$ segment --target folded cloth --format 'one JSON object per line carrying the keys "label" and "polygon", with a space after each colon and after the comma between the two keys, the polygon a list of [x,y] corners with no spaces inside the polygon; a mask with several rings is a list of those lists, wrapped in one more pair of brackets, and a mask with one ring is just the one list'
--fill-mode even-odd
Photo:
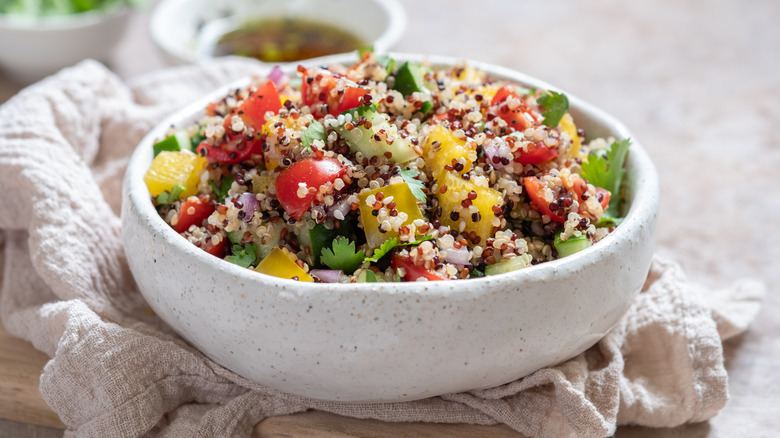
{"label": "folded cloth", "polygon": [[68,428],[65,436],[84,437],[160,436],[167,437],[249,436],[254,425],[264,418],[316,409],[353,417],[388,421],[504,424],[530,437],[599,437],[612,435],[618,423],[666,427],[711,419],[727,402],[727,378],[720,341],[744,331],[760,306],[763,286],[754,282],[741,282],[717,291],[690,282],[675,263],[655,257],[645,288],[626,315],[608,335],[586,352],[566,362],[499,387],[403,403],[345,404],[304,399],[256,384],[222,368],[181,339],[151,313],[134,284],[123,253],[118,214],[121,201],[120,186],[128,156],[141,137],[165,115],[222,84],[247,75],[264,73],[266,68],[251,60],[227,59],[206,64],[161,71],[124,83],[97,62],[85,61],[19,93],[0,108],[0,238],[2,273],[1,316],[8,332],[32,342],[34,346],[52,357],[41,377],[40,392]]}

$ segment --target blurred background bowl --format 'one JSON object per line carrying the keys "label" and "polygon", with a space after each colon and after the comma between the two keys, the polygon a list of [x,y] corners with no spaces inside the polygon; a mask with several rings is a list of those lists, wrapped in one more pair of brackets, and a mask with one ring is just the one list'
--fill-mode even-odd
{"label": "blurred background bowl", "polygon": [[365,46],[372,46],[376,52],[386,52],[399,40],[405,30],[406,20],[404,10],[396,0],[237,0],[226,2],[217,2],[210,0],[162,0],[151,15],[150,30],[153,41],[171,64],[193,63],[212,56],[208,48],[220,34],[241,23],[266,19],[297,19],[329,24],[339,29],[348,30],[361,40]]}
{"label": "blurred background bowl", "polygon": [[31,83],[87,58],[106,61],[112,50],[124,35],[132,10],[123,4],[113,7],[67,15],[40,17],[32,17],[0,14],[0,68],[13,80],[24,84]]}

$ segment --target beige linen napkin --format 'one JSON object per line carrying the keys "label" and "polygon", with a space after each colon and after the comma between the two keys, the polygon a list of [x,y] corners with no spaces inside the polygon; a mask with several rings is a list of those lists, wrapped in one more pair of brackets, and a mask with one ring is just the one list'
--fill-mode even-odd
{"label": "beige linen napkin", "polygon": [[40,380],[40,392],[68,427],[67,437],[183,437],[248,436],[253,426],[265,417],[317,409],[354,417],[385,420],[488,424],[504,423],[530,437],[603,437],[613,434],[618,423],[665,427],[706,420],[714,416],[727,401],[727,376],[723,364],[721,340],[744,331],[758,309],[763,285],[745,281],[721,290],[708,289],[689,282],[676,264],[656,258],[644,289],[628,313],[606,337],[588,351],[564,363],[500,387],[404,403],[374,404],[343,404],[309,400],[263,387],[220,367],[178,337],[149,311],[129,274],[120,237],[120,184],[128,156],[145,132],[170,112],[225,82],[264,70],[254,61],[236,59],[154,73],[126,84],[101,65],[89,60],[24,90],[0,108],[0,188],[0,263],[3,267],[0,305],[7,332],[28,340],[51,357]]}

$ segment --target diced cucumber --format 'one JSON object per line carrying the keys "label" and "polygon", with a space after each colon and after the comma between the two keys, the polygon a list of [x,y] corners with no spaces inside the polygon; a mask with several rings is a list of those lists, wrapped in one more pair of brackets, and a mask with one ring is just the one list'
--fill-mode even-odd
{"label": "diced cucumber", "polygon": [[307,262],[314,266],[321,267],[320,258],[323,249],[327,248],[331,248],[333,241],[337,236],[341,235],[346,237],[345,233],[349,228],[346,220],[341,222],[339,228],[328,228],[323,224],[316,224],[311,220],[298,222],[302,225],[296,225],[294,232],[301,247],[310,247],[311,251],[309,256]]}
{"label": "diced cucumber", "polygon": [[565,241],[560,239],[560,233],[555,236],[554,245],[558,253],[558,258],[565,257],[585,249],[591,246],[591,242],[585,234],[578,236],[571,236]]}
{"label": "diced cucumber", "polygon": [[522,254],[522,255],[490,265],[486,266],[485,271],[485,275],[496,275],[521,269],[530,265],[532,258],[529,254]]}
{"label": "diced cucumber", "polygon": [[270,234],[270,238],[264,245],[262,242],[258,242],[258,246],[257,253],[258,257],[262,259],[268,256],[274,247],[275,248],[279,243],[282,229],[286,226],[281,222],[277,223],[269,222],[265,225],[267,228],[269,236]]}
{"label": "diced cucumber", "polygon": [[230,242],[234,244],[240,244],[242,239],[243,239],[244,231],[240,230],[235,230],[227,233]]}
{"label": "diced cucumber", "polygon": [[425,81],[424,77],[430,70],[418,63],[407,61],[399,68],[395,75],[395,83],[393,88],[401,93],[406,97],[415,92],[420,92],[430,94],[430,90],[425,85]]}
{"label": "diced cucumber", "polygon": [[153,145],[154,156],[156,157],[161,151],[178,151],[185,150],[192,151],[190,139],[186,131],[180,130]]}
{"label": "diced cucumber", "polygon": [[[430,70],[418,63],[407,61],[399,68],[395,75],[395,84],[393,88],[407,97],[413,93],[418,92],[427,95],[430,99],[431,93],[426,86],[424,77]],[[423,114],[427,113],[433,106],[430,100],[426,100],[423,105],[419,110]]]}
{"label": "diced cucumber", "polygon": [[375,273],[368,269],[364,269],[358,274],[357,279],[357,283],[374,283],[379,282]]}
{"label": "diced cucumber", "polygon": [[160,206],[167,205],[178,200],[182,192],[185,191],[185,187],[179,184],[177,184],[172,187],[170,191],[165,191],[158,195],[155,200],[158,207]]}
{"label": "diced cucumber", "polygon": [[[390,159],[398,163],[404,163],[418,157],[410,141],[400,136],[396,126],[391,124],[385,114],[378,113],[373,107],[365,106],[348,112],[352,117],[354,128],[350,130],[346,129],[346,123],[336,128],[337,132],[345,139],[353,152],[360,152],[367,158],[383,155],[388,151],[391,155]],[[365,117],[367,122],[371,124],[369,129],[364,125],[357,126],[355,122],[361,117]],[[384,132],[385,140],[380,139],[380,131]],[[388,142],[391,137],[392,143]]]}

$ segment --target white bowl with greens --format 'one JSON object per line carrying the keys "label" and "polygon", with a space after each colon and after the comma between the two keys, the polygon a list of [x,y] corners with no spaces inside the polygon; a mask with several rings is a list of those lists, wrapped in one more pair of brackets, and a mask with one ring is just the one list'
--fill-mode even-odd
{"label": "white bowl with greens", "polygon": [[[601,339],[622,317],[645,282],[654,249],[659,187],[655,167],[640,144],[620,121],[569,94],[569,112],[590,137],[611,137],[618,141],[631,139],[622,191],[622,222],[599,242],[565,257],[510,272],[465,280],[410,282],[308,283],[261,274],[213,256],[184,239],[161,218],[153,204],[144,177],[153,160],[155,143],[166,136],[171,126],[187,126],[203,116],[206,105],[233,89],[249,85],[249,79],[230,85],[164,120],[141,141],[130,161],[123,185],[122,220],[127,258],[139,288],[154,311],[188,341],[218,363],[251,380],[290,393],[317,399],[353,402],[402,401],[500,385],[575,356]],[[470,65],[496,78],[513,81],[532,89],[557,89],[537,79],[499,66],[469,61]],[[457,65],[461,59],[389,54],[398,61],[429,62],[434,68]],[[308,66],[354,62],[354,54],[301,63]],[[295,75],[296,64],[285,67],[288,74]]]}
{"label": "white bowl with greens", "polygon": [[125,0],[108,0],[45,2],[11,0],[0,3],[0,70],[17,82],[31,83],[87,58],[108,61],[111,51],[124,35],[131,13],[131,6]]}

